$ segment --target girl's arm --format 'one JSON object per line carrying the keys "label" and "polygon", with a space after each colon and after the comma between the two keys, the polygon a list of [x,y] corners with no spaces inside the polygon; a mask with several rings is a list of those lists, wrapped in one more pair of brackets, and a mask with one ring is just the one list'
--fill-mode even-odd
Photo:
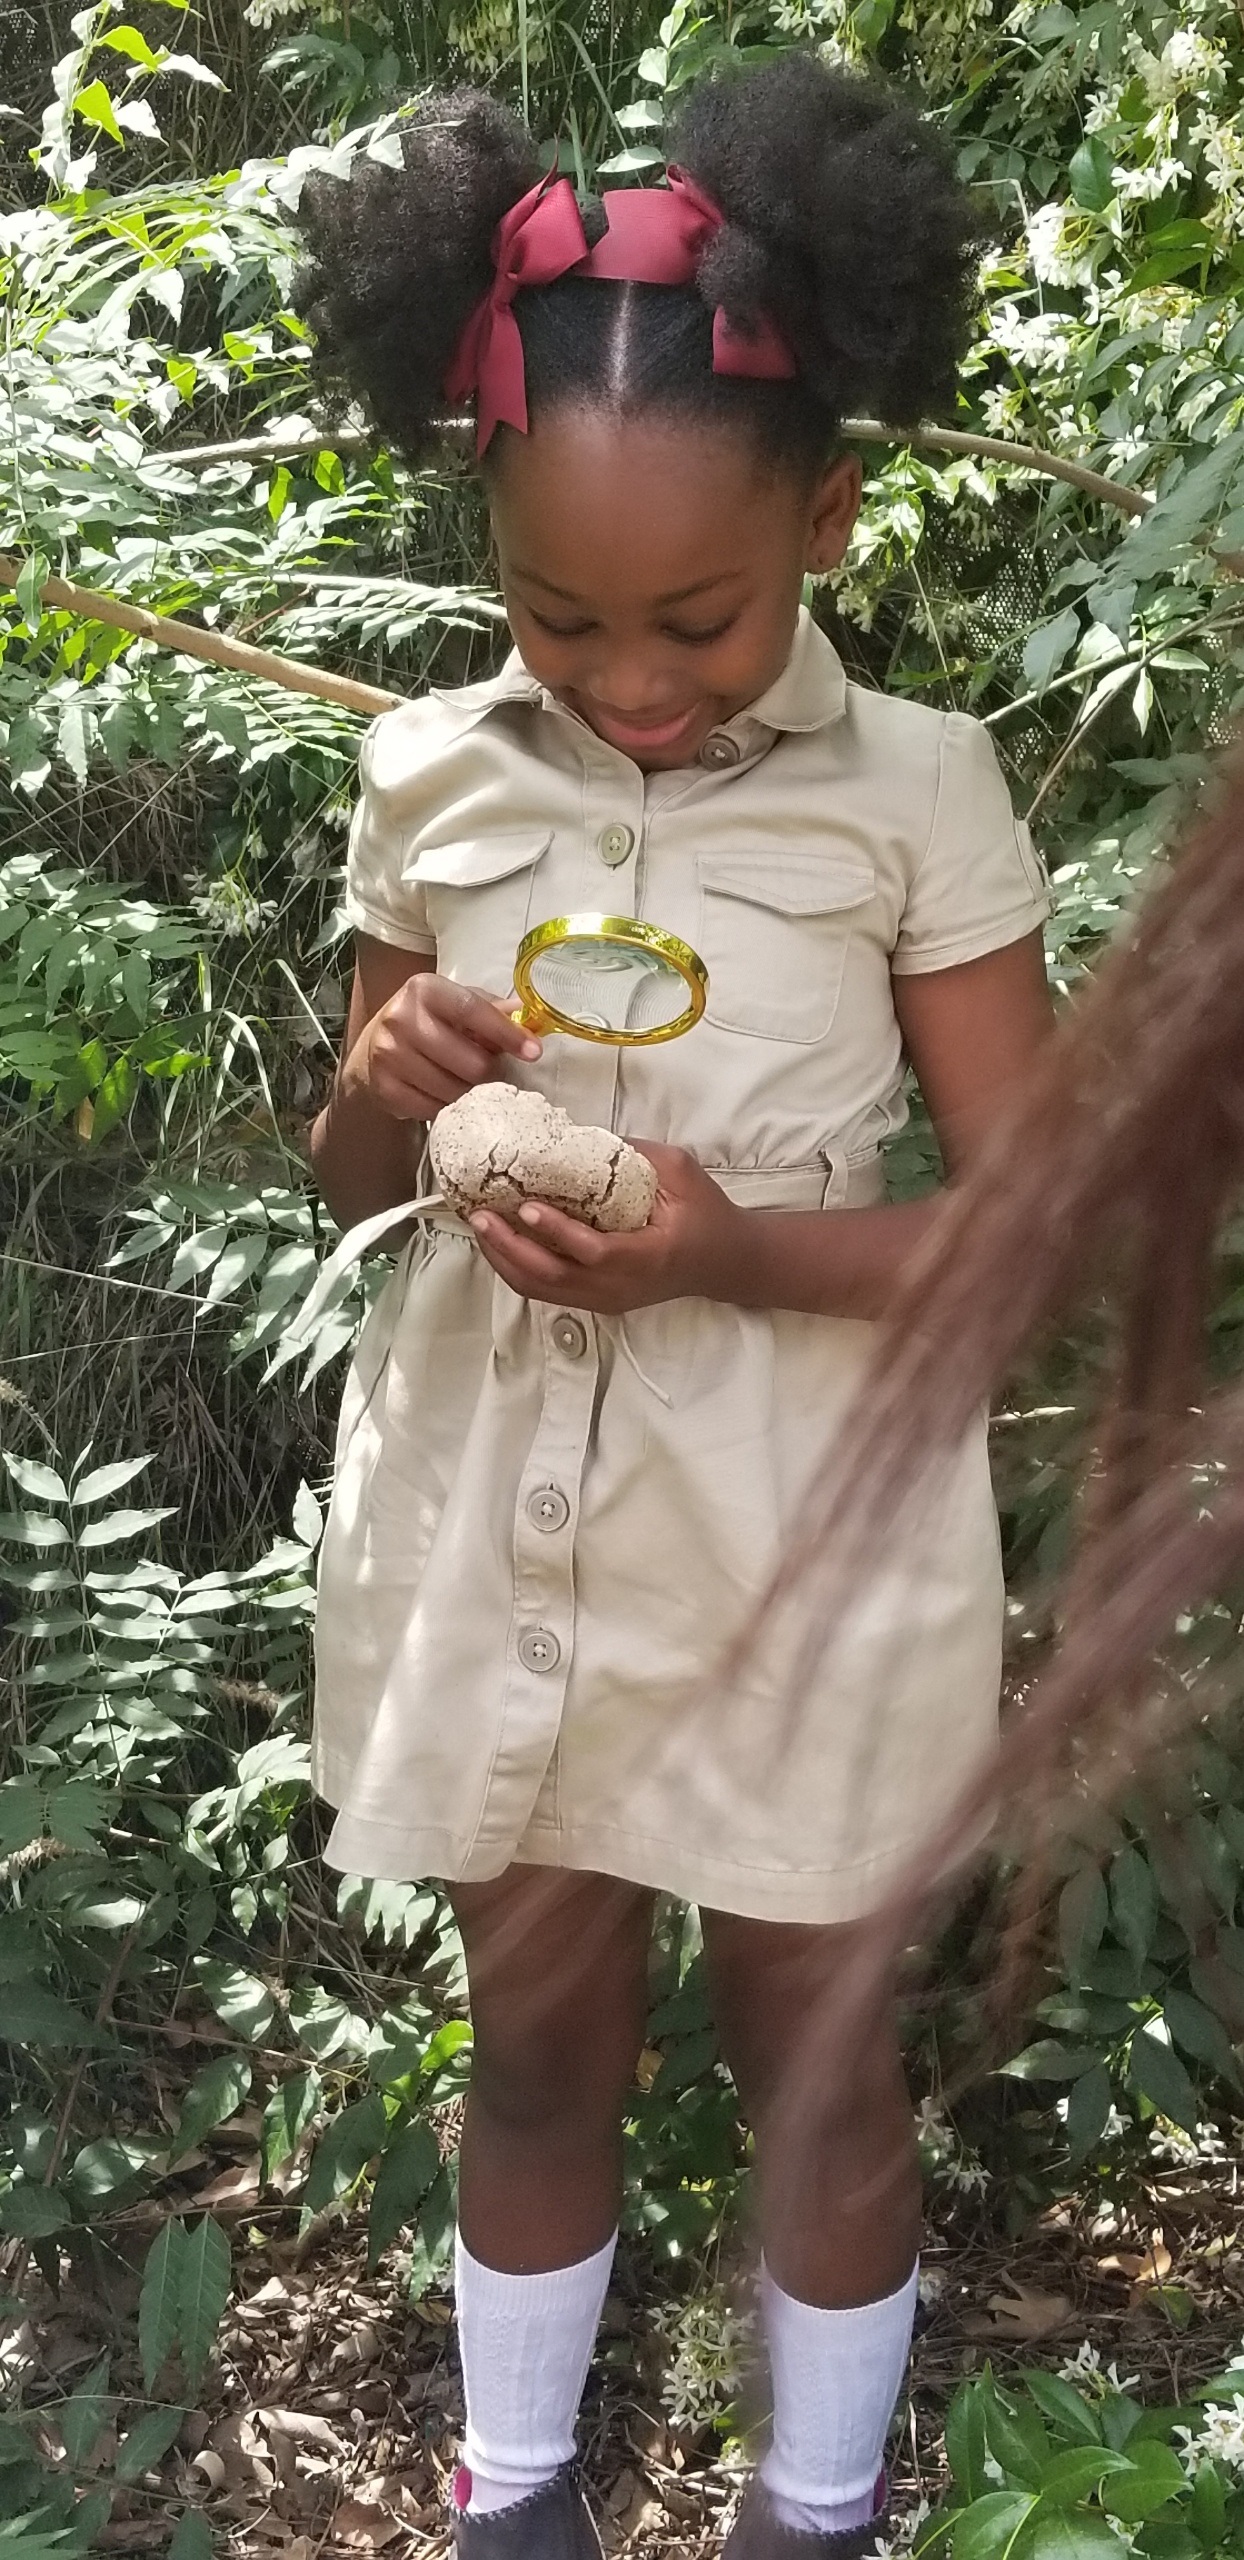
{"label": "girl's arm", "polygon": [[334,1217],[345,1229],[372,1213],[397,1204],[414,1194],[427,1122],[445,1104],[495,1073],[500,1053],[537,1059],[541,1046],[485,994],[436,976],[434,959],[361,934],[356,937],[356,966],[347,1026],[332,1096],[311,1130],[311,1156],[318,1184]]}
{"label": "girl's arm", "polygon": [[[552,1209],[529,1203],[518,1232],[491,1213],[472,1220],[487,1258],[514,1289],[537,1298],[608,1313],[683,1295],[704,1296],[735,1304],[868,1319],[884,1313],[905,1265],[940,1212],[939,1198],[877,1209],[787,1213],[737,1209],[682,1149],[649,1147],[661,1181],[650,1226],[634,1236],[603,1236]],[[894,990],[900,1025],[953,1182],[1014,1093],[1050,1030],[1052,1015],[1039,932],[953,970],[896,978]]]}

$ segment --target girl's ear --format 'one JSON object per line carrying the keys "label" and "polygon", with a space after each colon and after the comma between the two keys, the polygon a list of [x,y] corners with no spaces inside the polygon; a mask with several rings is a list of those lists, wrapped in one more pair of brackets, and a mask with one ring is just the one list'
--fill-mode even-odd
{"label": "girl's ear", "polygon": [[824,573],[837,567],[844,558],[860,508],[862,496],[862,468],[858,455],[842,454],[828,466],[813,491],[805,567],[810,574]]}

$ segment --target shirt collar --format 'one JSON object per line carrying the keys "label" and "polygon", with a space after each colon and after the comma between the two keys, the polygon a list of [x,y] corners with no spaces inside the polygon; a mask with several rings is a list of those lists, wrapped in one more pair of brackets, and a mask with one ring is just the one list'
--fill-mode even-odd
{"label": "shirt collar", "polygon": [[[846,708],[847,678],[837,651],[805,608],[801,607],[791,652],[783,671],[765,693],[723,726],[731,735],[760,728],[773,732],[809,733],[838,719]],[[509,701],[537,702],[559,711],[564,709],[525,666],[516,648],[512,650],[496,676],[461,688],[430,690],[469,718],[476,718]]]}

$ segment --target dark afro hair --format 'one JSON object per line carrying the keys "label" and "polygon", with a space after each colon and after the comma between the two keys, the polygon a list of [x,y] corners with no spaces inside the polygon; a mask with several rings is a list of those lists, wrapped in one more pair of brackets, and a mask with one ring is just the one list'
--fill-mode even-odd
{"label": "dark afro hair", "polygon": [[[687,288],[563,279],[519,294],[513,307],[523,340],[529,416],[560,402],[604,406],[623,417],[661,411],[745,426],[771,459],[814,468],[829,452],[842,417],[865,412],[907,426],[949,407],[969,324],[976,223],[940,139],[916,109],[871,80],[830,68],[810,52],[791,52],[753,70],[723,69],[695,85],[676,109],[669,152],[715,201],[726,219]],[[444,411],[443,380],[465,320],[490,283],[490,240],[500,216],[536,181],[540,166],[527,130],[513,113],[472,89],[424,100],[401,126],[403,167],[356,159],[348,182],[317,178],[305,187],[298,217],[309,254],[297,277],[296,302],[315,334],[325,382],[361,402],[392,446],[417,462],[435,441]],[[789,382],[754,381],[712,373],[712,313],[719,304],[742,329],[762,313],[776,318],[797,357],[798,378]],[[604,228],[599,205],[584,210],[589,241]]]}

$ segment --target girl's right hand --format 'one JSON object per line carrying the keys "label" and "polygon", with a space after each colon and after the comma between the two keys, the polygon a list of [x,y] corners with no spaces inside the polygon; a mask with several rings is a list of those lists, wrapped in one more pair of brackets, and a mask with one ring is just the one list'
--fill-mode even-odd
{"label": "girl's right hand", "polygon": [[471,1087],[497,1076],[499,1061],[508,1054],[531,1063],[541,1055],[541,1043],[512,1018],[503,1001],[424,969],[412,974],[367,1023],[346,1060],[341,1079],[343,1094],[362,1096],[395,1120],[428,1119]]}

